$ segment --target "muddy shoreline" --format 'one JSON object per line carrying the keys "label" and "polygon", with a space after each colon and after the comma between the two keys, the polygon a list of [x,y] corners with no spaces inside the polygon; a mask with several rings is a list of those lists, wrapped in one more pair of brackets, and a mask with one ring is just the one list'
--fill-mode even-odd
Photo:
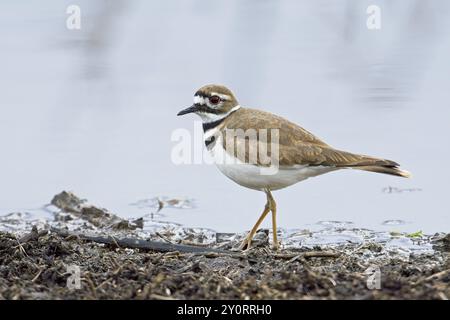
{"label": "muddy shoreline", "polygon": [[[244,254],[237,255],[206,253],[155,252],[138,249],[120,248],[115,245],[104,245],[70,236],[65,238],[52,233],[42,234],[38,237],[21,242],[11,234],[0,233],[0,299],[7,299],[444,299],[450,295],[448,253],[438,251],[433,257],[423,256],[411,257],[409,261],[392,260],[380,267],[380,289],[368,289],[365,259],[360,253],[348,254],[339,253],[334,257],[307,257],[299,251],[286,250],[275,254],[267,248],[255,248]],[[72,275],[71,266],[80,267],[80,288],[69,286]],[[368,250],[380,250],[369,246]]]}
{"label": "muddy shoreline", "polygon": [[[268,230],[262,230],[258,233],[254,247],[244,253],[235,249],[243,235],[210,238],[194,232],[184,234],[184,238],[172,237],[170,233],[146,234],[141,231],[144,221],[126,221],[104,210],[86,204],[73,195],[66,193],[59,198],[59,210],[53,221],[42,224],[28,224],[23,231],[0,231],[0,299],[264,299],[448,299],[450,295],[450,235],[442,234],[427,236],[421,234],[407,235],[392,235],[392,239],[380,241],[369,238],[360,243],[314,246],[287,246],[276,252],[271,249],[268,239]],[[398,241],[414,242],[414,249],[425,247],[430,249],[424,250],[407,250],[391,247]],[[4,219],[0,223],[11,223],[13,216]],[[75,228],[72,223],[80,219]]]}

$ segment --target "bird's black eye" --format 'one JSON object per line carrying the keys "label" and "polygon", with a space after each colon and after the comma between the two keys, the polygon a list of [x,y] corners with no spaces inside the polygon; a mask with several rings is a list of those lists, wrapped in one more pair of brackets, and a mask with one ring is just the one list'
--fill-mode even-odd
{"label": "bird's black eye", "polygon": [[220,97],[215,95],[211,97],[210,97],[209,101],[213,104],[215,105],[219,103],[221,99],[220,98]]}

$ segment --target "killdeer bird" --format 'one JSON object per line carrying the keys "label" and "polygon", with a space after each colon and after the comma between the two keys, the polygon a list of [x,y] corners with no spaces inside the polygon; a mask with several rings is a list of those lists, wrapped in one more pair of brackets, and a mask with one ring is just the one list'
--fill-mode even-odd
{"label": "killdeer bird", "polygon": [[[280,189],[287,187],[305,179],[341,169],[355,169],[387,174],[403,177],[410,177],[409,172],[399,169],[399,164],[393,161],[337,150],[324,142],[303,128],[283,118],[270,113],[259,110],[241,107],[234,95],[228,88],[220,85],[206,85],[199,89],[194,95],[194,104],[190,107],[179,112],[178,116],[193,113],[199,115],[203,122],[204,140],[206,147],[212,156],[220,171],[233,181],[245,187],[265,192],[267,197],[266,205],[260,217],[241,245],[241,249],[250,249],[251,242],[260,225],[270,211],[272,214],[273,248],[278,248],[276,217],[276,204],[271,192]],[[260,169],[272,169],[265,172]]]}

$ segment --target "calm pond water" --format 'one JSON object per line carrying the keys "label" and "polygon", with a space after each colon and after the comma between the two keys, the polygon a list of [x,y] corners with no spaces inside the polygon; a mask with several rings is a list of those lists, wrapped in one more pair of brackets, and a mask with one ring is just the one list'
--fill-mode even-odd
{"label": "calm pond water", "polygon": [[[449,230],[448,182],[450,178],[446,163],[450,158],[450,89],[450,1],[440,1],[229,1],[75,1],[81,7],[81,30],[67,30],[66,25],[66,7],[74,1],[3,1],[0,5],[0,105],[1,109],[0,126],[0,215],[15,211],[26,211],[38,215],[54,194],[67,189],[123,216],[134,217],[155,211],[153,197],[194,199],[195,207],[191,209],[164,208],[164,219],[187,226],[211,228],[223,232],[247,231],[256,220],[265,203],[265,194],[242,188],[226,178],[211,164],[176,166],[171,160],[171,151],[175,144],[170,138],[175,129],[184,128],[193,133],[195,116],[176,117],[177,112],[190,104],[197,88],[208,83],[223,83],[233,89],[242,105],[264,109],[289,118],[340,149],[393,159],[414,175],[410,180],[364,172],[342,171],[314,178],[275,193],[279,211],[278,222],[281,228],[307,228],[332,221],[353,222],[355,226],[383,230],[436,232]],[[366,8],[377,3],[381,9],[381,30],[368,30]],[[197,142],[201,147],[201,137],[192,135]],[[263,226],[271,226],[269,218]]]}

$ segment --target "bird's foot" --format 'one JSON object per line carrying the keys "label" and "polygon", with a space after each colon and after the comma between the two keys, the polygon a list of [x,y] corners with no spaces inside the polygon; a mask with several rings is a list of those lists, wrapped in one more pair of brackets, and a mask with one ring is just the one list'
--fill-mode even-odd
{"label": "bird's foot", "polygon": [[[253,237],[254,236],[250,237],[251,234],[248,234],[242,242],[239,247],[239,250],[246,251],[250,249],[252,247]],[[256,239],[258,237],[255,237],[255,244],[257,246],[268,246],[269,244],[266,233],[265,235],[266,239],[261,244],[261,239]],[[276,238],[275,240],[272,244],[272,250],[277,251],[280,249],[280,244],[279,242]]]}
{"label": "bird's foot", "polygon": [[242,242],[240,246],[239,245],[239,250],[245,251],[250,249],[252,240],[248,238],[248,235]]}
{"label": "bird's foot", "polygon": [[280,244],[278,242],[274,242],[272,245],[272,250],[277,251],[279,251],[280,247]]}

